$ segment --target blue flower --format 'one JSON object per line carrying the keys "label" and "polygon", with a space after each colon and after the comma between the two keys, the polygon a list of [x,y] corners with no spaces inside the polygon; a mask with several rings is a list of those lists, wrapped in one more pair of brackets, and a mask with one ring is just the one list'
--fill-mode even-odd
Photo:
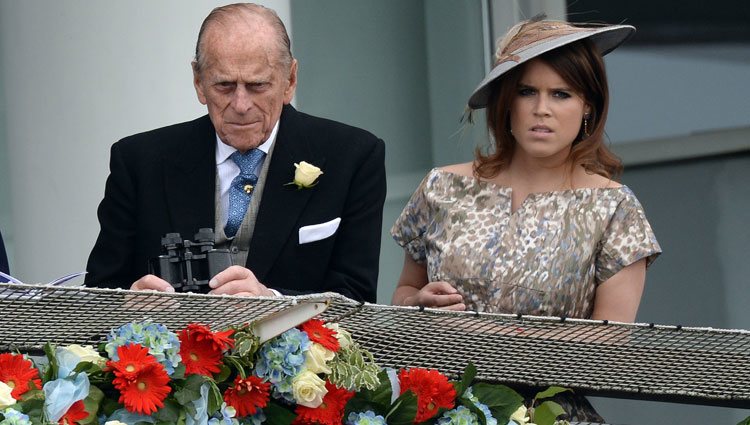
{"label": "blue flower", "polygon": [[474,394],[473,396],[472,387],[469,387],[464,393],[464,397],[468,399],[480,410],[484,413],[486,421],[486,425],[497,425],[497,421],[492,415],[490,410],[488,406],[480,402],[478,398]]}
{"label": "blue flower", "polygon": [[369,410],[361,413],[351,412],[348,417],[345,425],[387,425],[384,417],[380,415],[377,415],[372,411]]}
{"label": "blue flower", "polygon": [[153,424],[155,420],[150,416],[141,415],[136,413],[128,412],[125,408],[119,409],[113,412],[109,418],[103,421],[100,418],[100,423],[104,423],[107,421],[118,421],[127,424],[132,425],[138,423],[149,423]]}
{"label": "blue flower", "polygon": [[0,425],[33,425],[28,416],[12,408],[7,408],[0,413],[4,416],[4,420],[0,421]]}
{"label": "blue flower", "polygon": [[180,363],[181,357],[179,353],[180,349],[180,342],[176,334],[168,330],[166,326],[159,324],[155,324],[148,321],[142,322],[135,322],[124,325],[110,332],[108,336],[108,341],[105,347],[109,358],[114,361],[118,361],[117,348],[120,346],[135,343],[139,344],[149,349],[149,353],[155,357],[163,365],[170,376],[174,374],[175,367]]}
{"label": "blue flower", "polygon": [[236,409],[233,407],[228,405],[224,402],[221,407],[220,411],[216,412],[213,417],[208,421],[208,425],[238,425],[241,423],[235,418],[236,414]]}
{"label": "blue flower", "polygon": [[88,396],[90,388],[90,383],[87,374],[83,373],[78,373],[74,378],[58,379],[45,383],[43,387],[44,397],[45,395],[44,411],[47,418],[53,422],[57,422],[70,408],[76,402],[84,399]]}
{"label": "blue flower", "polygon": [[447,411],[438,419],[437,424],[440,425],[478,425],[479,423],[477,416],[469,409],[463,406],[460,406],[452,410]]}
{"label": "blue flower", "polygon": [[311,344],[307,334],[295,328],[293,328],[264,344],[258,352],[258,360],[254,371],[257,376],[264,378],[272,384],[272,393],[274,397],[294,403],[294,399],[292,395],[292,379],[303,370],[305,359],[305,353],[309,348]]}

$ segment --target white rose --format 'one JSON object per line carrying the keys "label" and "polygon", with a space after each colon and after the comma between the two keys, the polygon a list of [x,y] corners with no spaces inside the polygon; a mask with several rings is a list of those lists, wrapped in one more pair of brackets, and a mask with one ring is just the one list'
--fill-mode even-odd
{"label": "white rose", "polygon": [[322,373],[329,374],[333,371],[327,366],[327,362],[331,361],[335,357],[335,353],[327,349],[320,344],[314,342],[309,349],[305,353],[305,368],[312,373]]}
{"label": "white rose", "polygon": [[81,362],[90,362],[103,368],[106,363],[106,359],[102,358],[98,352],[88,345],[83,346],[76,344],[72,344],[64,348],[77,356]]}
{"label": "white rose", "polygon": [[316,179],[323,173],[320,168],[317,167],[304,161],[299,162],[301,163],[294,163],[295,169],[294,183],[300,188],[308,188],[314,186]]}
{"label": "white rose", "polygon": [[109,421],[105,422],[105,425],[127,425],[127,424],[117,420],[111,420],[113,421]]}
{"label": "white rose", "polygon": [[532,425],[527,423],[530,419],[527,415],[527,409],[523,404],[510,416],[510,420],[512,420],[519,425]]}
{"label": "white rose", "polygon": [[317,408],[322,404],[323,398],[328,392],[325,386],[325,381],[320,378],[316,374],[306,370],[295,377],[292,382],[292,390],[293,396],[297,404],[311,408]]}
{"label": "white rose", "polygon": [[353,343],[351,335],[349,332],[340,327],[338,323],[328,322],[324,326],[336,332],[336,337],[339,343],[341,349],[345,349],[349,347]]}
{"label": "white rose", "polygon": [[4,409],[17,403],[16,401],[11,395],[13,389],[8,385],[0,380],[0,409]]}

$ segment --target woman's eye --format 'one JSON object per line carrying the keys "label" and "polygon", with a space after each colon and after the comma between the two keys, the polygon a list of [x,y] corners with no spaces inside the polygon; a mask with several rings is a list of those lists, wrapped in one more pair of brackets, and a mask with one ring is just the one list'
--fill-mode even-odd
{"label": "woman's eye", "polygon": [[571,96],[568,92],[562,91],[555,91],[553,94],[553,96],[563,99],[566,99],[571,97]]}
{"label": "woman's eye", "polygon": [[519,93],[520,96],[529,96],[534,94],[534,90],[530,88],[521,88],[518,93]]}

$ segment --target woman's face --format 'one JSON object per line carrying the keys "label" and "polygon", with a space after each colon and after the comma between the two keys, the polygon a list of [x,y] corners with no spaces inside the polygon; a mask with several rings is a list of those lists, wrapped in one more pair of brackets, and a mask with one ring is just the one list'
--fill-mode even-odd
{"label": "woman's face", "polygon": [[515,155],[523,155],[528,157],[547,161],[562,162],[567,158],[573,142],[580,131],[584,114],[590,113],[590,107],[585,104],[585,100],[552,68],[541,60],[535,59],[527,63],[511,104],[510,118],[512,133],[516,142]]}

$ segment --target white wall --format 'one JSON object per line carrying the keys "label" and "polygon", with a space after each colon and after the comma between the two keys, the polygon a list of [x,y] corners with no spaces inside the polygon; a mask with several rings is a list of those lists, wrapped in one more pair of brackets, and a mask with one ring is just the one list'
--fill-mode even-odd
{"label": "white wall", "polygon": [[[4,86],[3,109],[5,114],[0,123],[0,145],[6,145],[0,154],[8,154],[1,163],[0,178],[9,189],[10,208],[2,204],[5,222],[2,230],[11,252],[13,274],[26,282],[44,282],[66,273],[83,270],[98,232],[96,209],[101,199],[108,170],[109,146],[127,135],[191,119],[206,113],[194,95],[190,65],[200,24],[212,8],[225,2],[204,0],[187,2],[172,0],[154,2],[143,0],[125,2],[74,0],[60,2],[26,0],[0,2],[0,80]],[[290,0],[269,0],[262,3],[276,10],[285,23],[290,23]]]}

